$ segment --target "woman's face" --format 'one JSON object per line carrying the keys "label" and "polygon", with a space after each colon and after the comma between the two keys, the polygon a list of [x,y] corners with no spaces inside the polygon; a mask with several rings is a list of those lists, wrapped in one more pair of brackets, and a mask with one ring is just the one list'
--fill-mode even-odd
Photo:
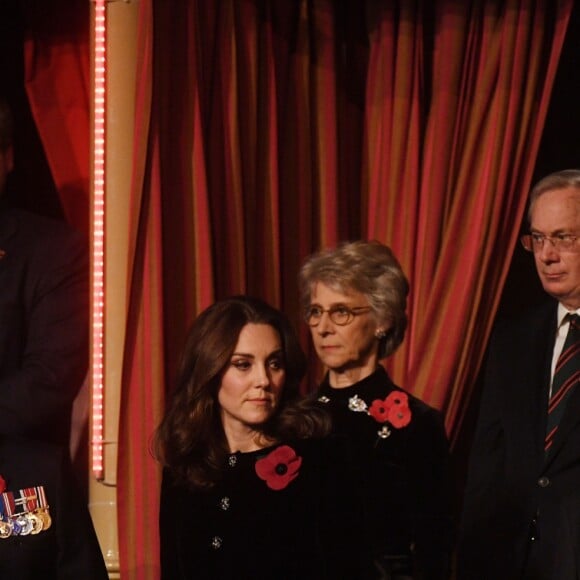
{"label": "woman's face", "polygon": [[[337,374],[345,373],[355,378],[349,383],[355,382],[374,372],[378,363],[378,349],[379,341],[376,335],[379,329],[387,330],[385,325],[378,326],[375,316],[372,310],[358,312],[349,324],[342,326],[332,322],[328,312],[324,312],[318,324],[310,328],[314,346],[319,358],[328,368],[330,373],[331,385],[336,386],[333,380]],[[368,301],[362,293],[355,291],[351,291],[346,294],[330,287],[321,282],[316,282],[312,288],[310,299],[310,306],[316,306],[325,311],[340,306],[344,306],[348,308],[369,307]]]}
{"label": "woman's face", "polygon": [[218,393],[218,401],[221,408],[221,416],[226,434],[253,427],[266,421],[272,414],[280,399],[285,379],[285,371],[282,346],[278,332],[271,325],[250,323],[243,327],[228,366],[223,375]]}

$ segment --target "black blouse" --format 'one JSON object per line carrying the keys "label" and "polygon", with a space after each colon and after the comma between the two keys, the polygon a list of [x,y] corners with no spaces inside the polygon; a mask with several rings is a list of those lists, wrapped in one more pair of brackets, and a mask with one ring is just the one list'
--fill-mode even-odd
{"label": "black blouse", "polygon": [[352,442],[354,460],[364,500],[366,539],[378,564],[388,571],[432,579],[448,578],[450,559],[453,543],[453,521],[451,515],[451,498],[452,488],[450,475],[448,443],[440,413],[393,384],[385,370],[380,366],[376,372],[353,386],[335,389],[331,387],[326,376],[317,394],[318,399],[333,416],[335,432],[348,438]]}
{"label": "black blouse", "polygon": [[203,491],[175,484],[169,472],[164,473],[162,489],[160,520],[162,579],[167,580],[192,579],[247,580],[272,579],[369,579],[367,550],[362,537],[360,501],[341,445],[334,439],[298,441],[248,453],[234,453],[228,457],[222,481],[213,489]]}

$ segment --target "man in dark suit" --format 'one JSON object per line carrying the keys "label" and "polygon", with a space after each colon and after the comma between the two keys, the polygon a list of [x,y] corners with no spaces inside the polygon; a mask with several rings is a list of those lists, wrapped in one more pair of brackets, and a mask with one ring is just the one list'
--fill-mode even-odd
{"label": "man in dark suit", "polygon": [[2,195],[7,177],[13,167],[12,130],[11,113],[5,101],[0,101],[0,434],[23,434],[68,445],[72,403],[85,378],[88,362],[88,246],[85,240],[63,223],[7,207],[6,198]]}
{"label": "man in dark suit", "polygon": [[545,177],[532,189],[528,214],[530,233],[522,237],[523,246],[533,253],[536,267],[543,288],[551,298],[545,305],[496,324],[489,349],[480,412],[469,464],[458,555],[458,578],[468,580],[574,580],[580,579],[580,388],[577,384],[580,373],[580,343],[569,343],[575,333],[575,322],[567,315],[580,312],[580,170],[564,170]]}
{"label": "man in dark suit", "polygon": [[88,245],[65,224],[18,210],[7,208],[3,197],[7,176],[13,170],[12,121],[11,112],[5,101],[0,98],[0,578],[28,578],[105,580],[108,576],[86,503],[79,496],[71,469],[68,449],[72,404],[86,374],[88,361]]}

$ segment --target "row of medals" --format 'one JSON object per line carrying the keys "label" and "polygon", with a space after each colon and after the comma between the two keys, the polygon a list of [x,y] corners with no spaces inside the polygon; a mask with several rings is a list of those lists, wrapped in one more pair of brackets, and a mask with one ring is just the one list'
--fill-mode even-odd
{"label": "row of medals", "polygon": [[11,518],[0,520],[0,539],[5,539],[11,536],[23,536],[39,534],[41,531],[46,530],[51,527],[52,521],[47,507],[45,508],[40,508],[32,512],[21,513]]}

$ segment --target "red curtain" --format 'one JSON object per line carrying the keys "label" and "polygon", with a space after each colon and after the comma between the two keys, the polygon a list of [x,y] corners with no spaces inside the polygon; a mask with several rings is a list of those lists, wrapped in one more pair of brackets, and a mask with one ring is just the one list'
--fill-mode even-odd
{"label": "red curtain", "polygon": [[392,245],[411,281],[410,323],[405,342],[389,365],[394,378],[426,401],[445,411],[448,430],[453,436],[458,433],[465,406],[476,379],[516,240],[532,175],[551,90],[572,4],[513,0],[504,2],[463,2],[401,3],[399,14],[392,3],[375,3],[371,20],[377,24],[370,36],[370,55],[367,82],[366,164],[365,169],[368,191],[367,235]]}
{"label": "red curtain", "polygon": [[[378,2],[307,0],[229,0],[174,2],[140,2],[141,29],[132,205],[135,211],[126,227],[132,243],[132,264],[121,416],[118,499],[122,578],[156,578],[158,574],[156,525],[159,472],[148,453],[148,439],[162,412],[165,389],[170,386],[187,327],[198,311],[215,299],[240,291],[258,295],[289,312],[309,350],[307,333],[300,321],[296,277],[301,262],[311,251],[344,239],[373,237],[394,247],[411,282],[409,335],[388,366],[397,382],[444,411],[450,433],[456,433],[482,358],[522,216],[558,60],[573,0]],[[306,389],[318,379],[318,370],[314,364]]]}
{"label": "red curtain", "polygon": [[52,2],[23,6],[23,18],[25,23],[24,64],[25,86],[31,108],[66,218],[76,228],[89,234],[89,142],[91,93],[89,19],[90,2],[72,2],[68,0],[56,0]]}

